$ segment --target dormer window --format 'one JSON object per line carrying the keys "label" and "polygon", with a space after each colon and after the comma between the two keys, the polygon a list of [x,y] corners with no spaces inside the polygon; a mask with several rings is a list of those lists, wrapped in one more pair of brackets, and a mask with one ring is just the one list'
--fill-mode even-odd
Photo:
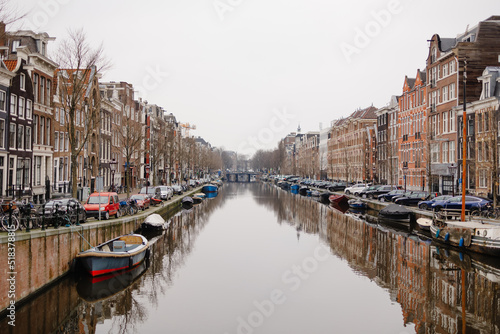
{"label": "dormer window", "polygon": [[20,45],[21,41],[19,40],[13,40],[12,43],[12,53],[16,53],[17,51],[17,49]]}
{"label": "dormer window", "polygon": [[431,51],[431,63],[434,63],[437,59],[437,48],[435,47],[433,47]]}
{"label": "dormer window", "polygon": [[43,42],[41,44],[41,53],[44,57],[46,54],[46,44],[47,43]]}
{"label": "dormer window", "polygon": [[483,94],[485,99],[490,97],[490,82],[487,80],[485,80],[483,84]]}

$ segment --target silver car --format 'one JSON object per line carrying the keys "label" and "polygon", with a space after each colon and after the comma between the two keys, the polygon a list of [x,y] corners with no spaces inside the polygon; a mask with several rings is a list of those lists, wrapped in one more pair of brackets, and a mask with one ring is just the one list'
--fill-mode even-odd
{"label": "silver car", "polygon": [[160,187],[160,198],[163,200],[168,200],[172,198],[173,196],[173,191],[172,187],[166,186],[158,186],[159,189]]}

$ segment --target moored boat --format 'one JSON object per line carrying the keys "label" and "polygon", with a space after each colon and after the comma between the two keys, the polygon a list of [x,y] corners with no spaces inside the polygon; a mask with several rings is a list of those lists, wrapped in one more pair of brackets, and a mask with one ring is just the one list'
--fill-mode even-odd
{"label": "moored boat", "polygon": [[329,199],[330,203],[334,203],[340,205],[348,205],[349,198],[347,196],[343,195],[341,195],[333,194],[329,196]]}
{"label": "moored boat", "polygon": [[364,202],[358,199],[351,199],[349,200],[348,201],[349,207],[355,209],[364,209],[368,208],[368,205]]}
{"label": "moored boat", "polygon": [[93,276],[97,276],[131,268],[140,263],[145,259],[149,252],[149,248],[148,240],[143,236],[139,234],[128,234],[115,238],[83,252],[79,253],[76,257],[86,271]]}
{"label": "moored boat", "polygon": [[144,222],[141,225],[142,228],[146,230],[161,230],[165,228],[166,226],[165,221],[161,215],[154,213],[145,218]]}
{"label": "moored boat", "polygon": [[396,204],[391,204],[379,211],[378,218],[384,222],[410,223],[412,213],[409,209],[404,206]]}
{"label": "moored boat", "polygon": [[442,243],[457,247],[460,249],[472,251],[478,253],[500,256],[500,225],[491,221],[486,220],[472,219],[467,221],[463,221],[451,219],[447,219],[446,213],[444,214],[436,213],[430,227],[430,231],[433,239]]}
{"label": "moored boat", "polygon": [[301,187],[300,186],[299,193],[299,194],[303,196],[307,196],[307,192],[309,191],[309,188],[305,186]]}
{"label": "moored boat", "polygon": [[424,217],[420,217],[422,218],[418,218],[416,221],[420,229],[424,230],[425,231],[429,231],[432,223],[432,219],[430,218]]}
{"label": "moored boat", "polygon": [[214,184],[207,184],[202,187],[202,192],[207,193],[213,193],[218,191],[218,186]]}

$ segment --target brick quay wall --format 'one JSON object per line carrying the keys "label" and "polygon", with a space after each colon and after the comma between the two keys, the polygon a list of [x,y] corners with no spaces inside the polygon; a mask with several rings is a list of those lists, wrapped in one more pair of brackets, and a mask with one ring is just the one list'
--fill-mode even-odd
{"label": "brick quay wall", "polygon": [[[98,221],[91,219],[86,223],[80,226],[62,227],[57,228],[49,227],[45,230],[37,229],[30,232],[20,231],[15,231],[15,242],[9,241],[8,232],[0,232],[0,315],[5,313],[10,303],[15,300],[16,305],[52,284],[70,272],[71,266],[77,254],[92,247],[119,236],[137,231],[147,216],[155,212],[166,218],[179,210],[181,198],[199,192],[199,188],[180,196],[176,196],[162,206],[154,207],[138,214],[105,221]],[[15,263],[15,268],[10,269],[9,256],[13,249],[16,253],[13,257]],[[11,285],[8,280],[11,276],[16,285]],[[12,299],[12,292],[15,296]]]}

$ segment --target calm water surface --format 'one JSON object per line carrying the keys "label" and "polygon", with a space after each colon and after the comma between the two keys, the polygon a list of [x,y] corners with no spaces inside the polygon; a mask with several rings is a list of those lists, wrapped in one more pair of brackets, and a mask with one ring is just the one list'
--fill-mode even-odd
{"label": "calm water surface", "polygon": [[[271,185],[259,184],[226,184],[220,194],[189,211],[182,211],[171,219],[171,227],[164,234],[150,237],[154,243],[149,263],[116,277],[91,284],[89,280],[68,278],[20,309],[17,322],[24,322],[24,326],[13,331],[0,321],[0,332],[39,333],[65,332],[94,333],[402,333],[464,333],[499,333],[498,274],[497,259],[472,257],[434,246],[425,236],[385,226],[371,225],[360,219],[353,220],[314,200],[285,192]],[[50,310],[49,315],[40,316],[40,310]]]}

